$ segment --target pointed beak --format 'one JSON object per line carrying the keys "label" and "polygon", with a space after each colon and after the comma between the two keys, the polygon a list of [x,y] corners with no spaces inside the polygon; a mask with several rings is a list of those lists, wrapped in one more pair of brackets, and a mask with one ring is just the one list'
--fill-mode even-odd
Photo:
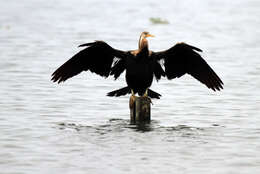
{"label": "pointed beak", "polygon": [[151,34],[147,34],[146,37],[155,37],[155,36]]}

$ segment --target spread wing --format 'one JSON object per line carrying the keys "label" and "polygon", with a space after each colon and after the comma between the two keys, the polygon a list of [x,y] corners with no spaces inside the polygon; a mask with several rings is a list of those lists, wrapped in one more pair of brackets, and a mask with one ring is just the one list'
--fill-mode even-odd
{"label": "spread wing", "polygon": [[193,46],[183,43],[179,43],[169,49],[165,51],[158,52],[154,52],[153,55],[158,60],[164,59],[165,73],[168,79],[170,80],[175,78],[178,77],[178,78],[182,76],[187,73],[189,74],[199,81],[204,84],[209,88],[213,90],[218,90],[223,89],[223,82],[213,70],[207,63],[196,51],[197,51],[201,52],[202,50]]}
{"label": "spread wing", "polygon": [[80,45],[79,47],[86,46],[88,47],[84,49],[83,49],[62,65],[52,74],[52,80],[59,83],[65,81],[70,78],[82,72],[82,71],[86,71],[90,70],[92,72],[104,77],[108,77],[110,73],[112,64],[115,58],[124,59],[126,56],[127,52],[117,50],[113,48],[106,43],[102,41],[95,41],[97,42],[88,43]]}

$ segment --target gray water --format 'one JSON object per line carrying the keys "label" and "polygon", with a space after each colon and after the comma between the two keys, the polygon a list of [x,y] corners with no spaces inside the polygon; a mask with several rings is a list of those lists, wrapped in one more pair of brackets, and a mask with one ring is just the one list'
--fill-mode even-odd
{"label": "gray water", "polygon": [[[183,1],[173,0],[130,1],[112,0],[108,1],[94,0],[83,1],[77,0],[47,0],[8,1],[0,0],[0,115],[0,174],[41,174],[52,173],[101,174],[105,173],[118,174],[198,173],[236,174],[243,173],[253,174],[260,172],[260,41],[260,0],[238,0],[230,2],[225,0],[200,1],[188,0]],[[151,125],[140,127],[129,124],[128,96],[117,98],[106,97],[107,92],[125,86],[124,75],[114,82],[112,77],[105,79],[89,72],[82,73],[60,85],[50,82],[50,75],[55,69],[80,50],[77,45],[95,40],[104,40],[115,48],[123,50],[136,49],[139,36],[144,29],[157,36],[149,40],[149,48],[155,51],[164,50],[179,42],[186,42],[204,50],[202,55],[225,83],[224,90],[220,92],[213,92],[188,75],[172,81],[165,79],[153,84],[152,89],[162,94],[161,100],[153,100]],[[157,17],[167,20],[169,24],[154,24],[148,19]]]}

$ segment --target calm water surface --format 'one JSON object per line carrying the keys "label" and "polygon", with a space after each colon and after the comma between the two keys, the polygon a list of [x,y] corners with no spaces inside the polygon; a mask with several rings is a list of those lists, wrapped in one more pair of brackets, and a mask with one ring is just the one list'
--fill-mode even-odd
{"label": "calm water surface", "polygon": [[[117,174],[197,173],[202,174],[215,173],[220,174],[260,173],[260,36],[260,2],[256,0],[239,0],[230,2],[222,0],[202,1],[187,0],[183,1],[171,0],[160,1],[154,0],[147,2],[136,0],[129,2],[117,0],[104,1],[98,0],[82,1],[78,0],[26,1],[0,0],[1,7],[0,14],[0,146],[0,173],[6,174],[87,173],[101,174],[106,173]],[[77,45],[99,39],[105,40],[113,47],[124,50],[135,49],[140,32],[147,30],[157,36],[149,40],[150,48],[155,51],[167,49],[177,42],[183,41],[203,49],[203,56],[224,81],[225,89],[221,92],[214,93],[189,76],[171,81],[165,79],[153,84],[152,89],[163,94],[162,100],[153,100],[152,113],[152,123],[144,127],[137,127],[129,124],[128,96],[117,98],[110,98],[105,96],[107,92],[125,86],[124,75],[116,82],[111,78],[105,79],[90,73],[83,73],[61,85],[50,82],[50,74],[60,65],[78,51]],[[159,17],[168,21],[169,25],[152,24],[149,18]]]}

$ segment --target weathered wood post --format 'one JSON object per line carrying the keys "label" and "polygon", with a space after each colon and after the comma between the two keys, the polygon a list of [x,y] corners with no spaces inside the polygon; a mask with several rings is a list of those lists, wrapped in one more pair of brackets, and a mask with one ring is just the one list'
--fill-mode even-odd
{"label": "weathered wood post", "polygon": [[147,97],[135,97],[134,103],[131,104],[131,97],[129,102],[130,106],[130,118],[131,124],[142,123],[149,123],[151,119],[151,99]]}

